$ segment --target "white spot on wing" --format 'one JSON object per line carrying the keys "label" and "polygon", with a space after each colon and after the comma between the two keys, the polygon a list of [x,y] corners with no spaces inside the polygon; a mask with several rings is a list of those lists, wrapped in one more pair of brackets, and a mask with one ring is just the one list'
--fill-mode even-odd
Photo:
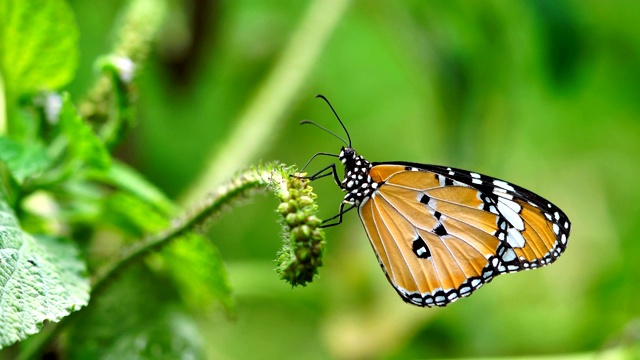
{"label": "white spot on wing", "polygon": [[512,187],[512,186],[505,182],[501,180],[495,180],[494,179],[493,184],[503,189],[514,191],[516,190]]}
{"label": "white spot on wing", "polygon": [[509,206],[514,212],[519,213],[521,210],[521,206],[515,202],[505,199],[498,199],[498,201],[503,203],[505,205]]}
{"label": "white spot on wing", "polygon": [[515,259],[516,257],[516,255],[513,249],[508,249],[502,257],[503,261],[508,262],[509,262]]}
{"label": "white spot on wing", "polygon": [[503,216],[507,219],[512,226],[519,230],[524,230],[524,224],[522,219],[518,213],[520,210],[520,206],[516,203],[512,201],[500,198],[498,200],[498,209]]}
{"label": "white spot on wing", "polygon": [[513,196],[504,192],[498,191],[493,191],[494,194],[506,199],[511,200],[513,200]]}
{"label": "white spot on wing", "polygon": [[508,236],[507,240],[508,244],[515,248],[521,248],[525,246],[525,240],[521,233],[515,228],[510,228],[506,231],[508,232]]}

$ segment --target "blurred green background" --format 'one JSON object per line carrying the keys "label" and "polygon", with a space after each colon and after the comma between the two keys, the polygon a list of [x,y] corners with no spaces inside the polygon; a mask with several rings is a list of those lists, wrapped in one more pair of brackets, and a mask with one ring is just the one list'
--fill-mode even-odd
{"label": "blurred green background", "polygon": [[[382,275],[356,213],[350,213],[341,226],[327,229],[327,250],[319,278],[306,288],[292,289],[273,272],[275,255],[281,244],[273,197],[257,197],[217,219],[208,233],[226,261],[237,304],[237,317],[230,319],[214,307],[196,314],[209,358],[225,359],[246,358],[432,358],[598,354],[609,347],[636,345],[640,336],[640,240],[640,29],[640,3],[635,1],[444,1],[326,1],[174,0],[157,46],[139,79],[139,123],[117,153],[175,199],[183,199],[203,172],[223,150],[243,114],[265,90],[270,103],[284,105],[259,152],[251,155],[251,163],[276,160],[301,166],[317,151],[338,152],[341,142],[318,129],[298,126],[299,120],[310,119],[342,133],[328,106],[313,97],[316,93],[327,95],[350,130],[354,147],[371,161],[401,160],[459,167],[502,178],[532,190],[553,201],[567,213],[573,224],[568,251],[554,265],[535,271],[502,276],[472,296],[441,309],[423,309],[404,304]],[[75,81],[68,87],[74,96],[81,96],[93,84],[93,59],[109,50],[112,28],[125,1],[92,2],[72,0],[80,30],[81,61]],[[296,75],[298,83],[279,83],[279,89],[293,88],[293,95],[280,95],[282,90],[266,91],[265,85],[281,62],[284,49],[297,35],[313,33],[321,25],[303,26],[310,15],[320,20],[336,17],[326,31],[329,36],[316,55],[312,41],[292,49],[298,56],[311,55],[313,67]],[[334,215],[343,196],[329,178],[314,183],[323,218]],[[312,163],[310,172],[326,166],[326,158]],[[232,177],[232,169],[220,177]]]}

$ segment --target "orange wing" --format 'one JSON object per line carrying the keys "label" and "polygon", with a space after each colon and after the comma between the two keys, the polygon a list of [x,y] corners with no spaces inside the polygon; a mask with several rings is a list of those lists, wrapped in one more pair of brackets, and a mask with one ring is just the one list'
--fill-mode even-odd
{"label": "orange wing", "polygon": [[408,164],[375,164],[368,174],[379,184],[376,191],[359,205],[359,214],[376,255],[389,281],[405,301],[421,306],[442,306],[466,296],[499,274],[537,267],[553,262],[565,248],[570,226],[564,213],[544,199],[522,188],[487,176],[456,169],[406,163]]}

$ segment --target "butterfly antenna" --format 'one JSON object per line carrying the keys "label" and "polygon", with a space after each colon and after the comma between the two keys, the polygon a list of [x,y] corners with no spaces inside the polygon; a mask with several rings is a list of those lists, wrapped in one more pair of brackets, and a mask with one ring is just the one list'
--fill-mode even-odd
{"label": "butterfly antenna", "polygon": [[309,124],[313,125],[317,127],[334,136],[339,139],[344,143],[350,147],[350,144],[347,144],[347,143],[343,138],[326,128],[310,120],[304,120],[300,122],[300,125]]}
{"label": "butterfly antenna", "polygon": [[300,171],[301,172],[303,172],[311,162],[314,159],[318,156],[323,156],[338,157],[338,155],[332,154],[330,153],[321,152],[314,154],[307,162]]}
{"label": "butterfly antenna", "polygon": [[315,96],[317,97],[315,98],[320,98],[324,100],[329,106],[340,123],[344,130],[346,134],[349,141],[348,146],[350,149],[351,147],[351,139],[348,131],[335,110],[329,101],[324,95],[320,94],[319,94]]}

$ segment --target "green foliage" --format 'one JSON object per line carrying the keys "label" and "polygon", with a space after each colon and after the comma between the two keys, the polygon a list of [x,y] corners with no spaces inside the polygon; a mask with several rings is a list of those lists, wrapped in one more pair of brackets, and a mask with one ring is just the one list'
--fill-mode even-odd
{"label": "green foliage", "polygon": [[[198,342],[197,330],[194,325],[180,305],[177,292],[166,285],[168,280],[140,267],[131,269],[112,285],[112,289],[97,299],[80,318],[75,321],[68,334],[73,343],[69,350],[69,359],[117,359],[130,358],[145,359],[202,358],[202,346]],[[95,324],[100,324],[97,330]]]}
{"label": "green foliage", "polygon": [[0,68],[6,87],[13,93],[17,95],[39,91],[56,89],[67,84],[72,78],[76,69],[78,58],[78,49],[77,45],[78,31],[72,11],[65,0],[36,0],[32,1],[6,0],[0,6]]}
{"label": "green foliage", "polygon": [[11,139],[7,137],[0,137],[0,158],[7,166],[10,169],[13,176],[19,183],[23,183],[25,179],[41,173],[50,166],[51,160],[46,151],[45,147],[40,143],[35,143],[25,144]]}
{"label": "green foliage", "polygon": [[[101,2],[74,0],[1,0],[0,9],[0,218],[12,224],[0,240],[0,358],[33,358],[45,352],[63,358],[387,358],[524,358],[583,359],[597,357],[637,359],[638,338],[640,198],[638,158],[640,154],[640,48],[638,3],[561,0],[519,1],[418,0],[202,1],[130,0]],[[328,96],[349,129],[354,147],[371,161],[402,160],[460,167],[503,178],[542,194],[565,210],[574,225],[567,252],[549,268],[500,277],[472,296],[443,309],[420,309],[404,304],[386,282],[355,212],[346,213],[342,226],[330,228],[320,277],[315,270],[286,272],[313,280],[313,285],[294,289],[272,271],[295,260],[296,246],[310,244],[307,230],[279,229],[275,207],[286,213],[299,210],[266,198],[238,206],[294,169],[272,164],[252,169],[249,164],[268,159],[301,164],[318,151],[339,152],[340,142],[317,129],[296,126],[303,119],[312,119],[341,135],[341,129],[324,104],[312,98],[317,92]],[[334,216],[342,196],[329,178],[313,182],[321,219]],[[318,157],[307,167],[310,174],[324,167],[330,159]],[[278,254],[278,233],[291,234]]]}
{"label": "green foliage", "polygon": [[39,332],[45,320],[55,322],[86,305],[89,299],[89,284],[84,264],[74,243],[68,239],[49,236],[33,236],[21,229],[12,209],[7,206],[6,197],[2,194],[0,200],[0,346],[5,346]]}
{"label": "green foliage", "polygon": [[59,117],[58,136],[60,140],[68,142],[64,146],[66,150],[64,154],[66,158],[64,167],[71,173],[78,171],[83,167],[97,171],[101,171],[109,168],[110,162],[110,157],[104,145],[94,133],[87,123],[79,116],[72,102],[68,93],[64,93],[62,101],[62,107]]}
{"label": "green foliage", "polygon": [[[78,30],[67,2],[59,0],[28,2],[9,1],[0,4],[0,72],[1,76],[0,187],[0,347],[21,358],[41,356],[55,339],[60,345],[60,351],[70,358],[204,358],[204,347],[193,316],[219,303],[230,315],[235,314],[235,305],[222,256],[216,247],[202,231],[225,207],[262,189],[276,188],[279,193],[286,191],[292,168],[271,164],[247,170],[221,186],[214,194],[203,199],[196,209],[178,216],[178,206],[139,172],[110,153],[134,123],[135,81],[162,24],[165,4],[162,0],[134,0],[125,8],[111,53],[95,60],[102,74],[78,108],[69,92],[55,92],[70,81],[76,66]],[[46,331],[39,333],[45,322],[51,323]]]}

